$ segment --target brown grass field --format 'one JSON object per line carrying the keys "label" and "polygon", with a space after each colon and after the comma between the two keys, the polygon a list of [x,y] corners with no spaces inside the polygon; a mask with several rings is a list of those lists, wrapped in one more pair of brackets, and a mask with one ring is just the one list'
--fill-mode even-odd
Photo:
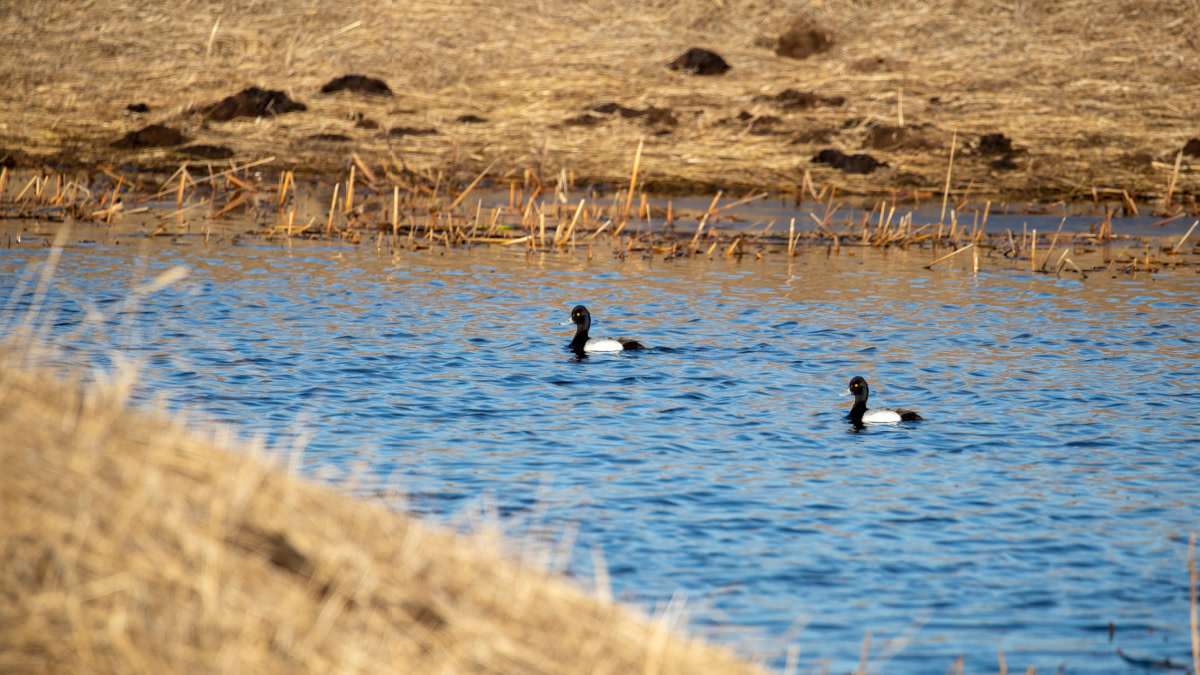
{"label": "brown grass field", "polygon": [[[1188,139],[1200,136],[1200,2],[1193,0],[1027,2],[836,0],[788,3],[751,0],[492,2],[277,0],[151,2],[11,0],[0,9],[0,160],[19,166],[82,166],[92,170],[175,169],[186,159],[177,148],[116,149],[110,143],[151,123],[167,124],[195,143],[227,147],[235,164],[270,159],[264,165],[319,177],[345,174],[353,151],[374,167],[397,159],[417,169],[473,175],[495,162],[492,176],[502,181],[530,171],[549,177],[568,170],[579,182],[627,183],[638,139],[646,141],[639,178],[647,189],[761,188],[797,192],[805,182],[859,194],[941,193],[953,153],[952,190],[1001,199],[1158,198],[1169,191],[1193,205],[1200,181],[1200,158],[1180,153]],[[203,108],[251,86],[285,91],[307,111],[219,122],[205,119]],[[733,66],[723,75],[699,77],[664,66],[692,45],[716,50]],[[775,54],[782,34],[793,25],[810,26],[830,39],[828,49],[799,60]],[[825,148],[869,153],[890,165],[863,176],[810,162]],[[319,94],[322,84],[350,72],[383,79],[395,95]],[[583,114],[601,102],[670,111],[666,117]],[[980,145],[984,134],[1005,134],[1012,151]],[[775,97],[788,90],[816,95],[790,107]],[[148,113],[126,114],[126,105],[146,103]],[[408,135],[386,135],[385,130],[408,128]]]}
{"label": "brown grass field", "polygon": [[131,673],[386,673],[762,673],[725,650],[676,636],[673,612],[652,620],[608,599],[602,588],[592,597],[526,561],[522,566],[487,530],[468,536],[439,531],[399,513],[307,483],[268,463],[254,448],[233,448],[227,434],[202,437],[161,416],[127,410],[128,377],[116,377],[96,386],[57,380],[46,371],[18,367],[0,363],[0,495],[0,626],[0,672]]}

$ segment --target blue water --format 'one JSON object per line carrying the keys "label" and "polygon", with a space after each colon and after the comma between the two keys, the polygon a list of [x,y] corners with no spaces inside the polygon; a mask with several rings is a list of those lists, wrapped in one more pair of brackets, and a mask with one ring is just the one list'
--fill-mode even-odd
{"label": "blue water", "polygon": [[[897,673],[945,672],[960,655],[968,672],[992,672],[1001,649],[1012,672],[1142,673],[1118,655],[1189,661],[1187,537],[1200,528],[1200,280],[1193,272],[1065,280],[1013,272],[925,271],[929,254],[863,251],[828,259],[823,249],[795,259],[674,261],[562,253],[527,256],[519,249],[390,253],[366,247],[100,239],[66,248],[39,315],[64,362],[110,368],[117,355],[141,363],[142,401],[164,397],[196,421],[216,420],[279,443],[303,443],[303,468],[365,495],[404,492],[411,511],[456,524],[466,513],[492,508],[516,531],[578,529],[567,572],[591,585],[593,551],[603,555],[615,595],[648,608],[685,597],[692,628],[782,670],[789,647],[797,646],[800,671],[856,669],[865,636],[870,635],[871,669]],[[47,248],[19,244],[0,249],[0,278],[15,292],[0,317],[7,330],[27,316]],[[871,381],[873,403],[919,409],[926,422],[855,430],[843,418],[850,400],[838,396],[855,373]],[[592,309],[595,335],[639,337],[647,352],[577,358],[564,350],[571,330],[557,326],[577,302]],[[191,269],[186,280],[134,300],[129,290],[177,264]]]}

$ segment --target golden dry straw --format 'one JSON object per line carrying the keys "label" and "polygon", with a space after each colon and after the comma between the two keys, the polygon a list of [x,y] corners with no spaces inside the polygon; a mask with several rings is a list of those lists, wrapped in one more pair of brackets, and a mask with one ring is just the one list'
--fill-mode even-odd
{"label": "golden dry straw", "polygon": [[0,672],[111,672],[576,673],[762,673],[727,651],[675,636],[669,615],[654,621],[606,599],[590,597],[533,565],[519,565],[491,531],[463,537],[431,528],[399,513],[310,484],[266,463],[252,448],[234,448],[227,436],[201,437],[164,418],[126,409],[131,378],[119,373],[104,385],[89,385],[2,363],[0,367],[0,433],[8,440],[0,446],[0,519],[5,524],[0,559]]}
{"label": "golden dry straw", "polygon": [[[766,188],[821,193],[834,184],[845,193],[938,193],[946,173],[953,129],[960,137],[950,192],[1024,197],[1110,195],[1148,200],[1194,199],[1200,177],[1195,160],[1184,158],[1176,175],[1173,164],[1200,117],[1200,29],[1193,0],[1121,1],[1097,11],[1092,2],[988,3],[981,0],[781,2],[690,0],[648,3],[620,0],[569,3],[401,0],[355,3],[342,0],[247,0],[233,9],[212,0],[91,4],[11,0],[0,7],[0,76],[0,152],[28,165],[43,163],[174,168],[181,158],[172,147],[119,152],[108,144],[153,122],[178,128],[192,143],[227,147],[235,154],[217,165],[274,157],[273,167],[313,175],[341,174],[355,152],[371,167],[396,158],[416,172],[473,175],[495,160],[499,180],[533,174],[542,182],[566,168],[580,180],[621,184],[630,174],[629,158],[641,137],[646,139],[637,176],[647,187]],[[283,90],[309,109],[274,117],[208,123],[197,111],[249,86]],[[780,28],[806,18],[833,37],[828,49],[799,61],[775,54]],[[734,68],[721,76],[692,76],[663,66],[691,46],[717,50]],[[869,175],[848,174],[809,160],[824,147],[874,154],[890,165]],[[318,93],[323,83],[349,72],[382,78],[396,94],[391,97]],[[674,122],[609,114],[590,126],[566,123],[597,103],[669,110]],[[978,138],[1003,132],[1016,146],[1008,166],[974,148]],[[871,129],[898,121],[908,140],[891,150],[865,148]],[[790,89],[845,103],[788,108],[775,97]],[[151,112],[126,115],[126,106],[144,102]],[[429,134],[387,135],[395,127]]]}

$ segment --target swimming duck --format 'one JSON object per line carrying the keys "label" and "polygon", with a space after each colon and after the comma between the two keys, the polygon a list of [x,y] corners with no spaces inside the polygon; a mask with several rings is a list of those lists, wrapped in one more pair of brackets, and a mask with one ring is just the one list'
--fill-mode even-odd
{"label": "swimming duck", "polygon": [[591,324],[591,315],[584,305],[577,305],[571,311],[570,320],[561,325],[575,324],[576,328],[576,333],[569,347],[578,353],[591,352],[614,352],[645,349],[643,345],[634,340],[626,338],[589,338],[589,331]]}
{"label": "swimming duck", "polygon": [[866,380],[860,376],[855,376],[850,380],[847,392],[855,397],[855,403],[846,417],[858,426],[867,423],[895,423],[901,421],[918,421],[924,419],[916,412],[904,409],[889,409],[885,408],[868,410],[867,405],[869,390]]}

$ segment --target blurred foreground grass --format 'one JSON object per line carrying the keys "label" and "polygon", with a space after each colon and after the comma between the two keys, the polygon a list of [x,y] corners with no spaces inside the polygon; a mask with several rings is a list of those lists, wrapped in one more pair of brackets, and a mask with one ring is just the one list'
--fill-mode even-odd
{"label": "blurred foreground grass", "polygon": [[592,597],[541,570],[514,564],[493,532],[464,536],[438,530],[400,514],[301,480],[270,464],[252,447],[238,448],[218,434],[205,437],[166,417],[127,408],[132,375],[94,384],[61,380],[49,372],[0,361],[0,543],[0,672],[182,672],[641,673],[760,673],[727,651],[676,636],[666,620],[653,621],[604,597]]}

